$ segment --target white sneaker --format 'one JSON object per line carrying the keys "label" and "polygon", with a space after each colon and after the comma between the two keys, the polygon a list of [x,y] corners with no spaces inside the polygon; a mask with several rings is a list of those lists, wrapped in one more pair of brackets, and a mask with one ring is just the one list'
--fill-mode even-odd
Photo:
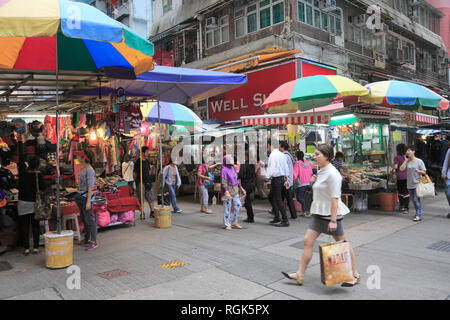
{"label": "white sneaker", "polygon": [[415,222],[422,221],[422,218],[417,216],[412,220]]}

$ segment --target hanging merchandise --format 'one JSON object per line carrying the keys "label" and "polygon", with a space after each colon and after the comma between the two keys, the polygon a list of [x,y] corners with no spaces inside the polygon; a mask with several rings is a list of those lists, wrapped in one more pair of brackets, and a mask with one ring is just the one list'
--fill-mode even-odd
{"label": "hanging merchandise", "polygon": [[125,92],[124,88],[121,87],[116,90],[117,99],[119,103],[125,103],[126,99]]}
{"label": "hanging merchandise", "polygon": [[130,118],[130,125],[131,129],[139,129],[142,123],[142,120],[143,116],[141,111],[140,104],[138,103],[132,102],[129,111],[131,117]]}
{"label": "hanging merchandise", "polygon": [[26,124],[24,120],[19,118],[15,118],[17,119],[13,119],[12,122],[14,124],[15,130],[17,133],[21,134],[25,133],[26,129]]}

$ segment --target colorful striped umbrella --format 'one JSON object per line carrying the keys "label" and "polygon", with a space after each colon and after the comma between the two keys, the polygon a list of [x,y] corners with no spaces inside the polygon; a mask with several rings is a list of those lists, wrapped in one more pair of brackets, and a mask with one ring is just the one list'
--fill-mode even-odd
{"label": "colorful striped umbrella", "polygon": [[35,70],[57,70],[64,71],[81,71],[96,72],[102,69],[108,74],[121,75],[127,78],[134,77],[153,68],[153,45],[121,23],[109,17],[99,10],[87,4],[65,0],[0,0],[0,69]]}
{"label": "colorful striped umbrella", "polygon": [[427,108],[446,110],[449,108],[449,101],[426,87],[410,82],[393,80],[389,81],[381,81],[368,84],[366,87],[370,92],[370,94],[361,98],[362,102],[381,105],[388,107],[394,107],[409,110],[417,110],[421,106]]}
{"label": "colorful striped umbrella", "polygon": [[303,111],[332,104],[334,99],[338,97],[351,96],[361,96],[366,95],[370,92],[358,83],[346,77],[334,75],[316,75],[297,79],[286,83],[277,88],[265,101],[262,107],[267,113],[291,113],[301,109]]}
{"label": "colorful striped umbrella", "polygon": [[[190,109],[180,104],[160,101],[159,103],[160,109],[160,122],[167,124],[179,125],[191,127],[198,126],[202,126],[202,120]],[[141,111],[143,115],[145,121],[153,123],[157,123],[159,121],[158,116],[158,102],[147,102],[141,104]]]}

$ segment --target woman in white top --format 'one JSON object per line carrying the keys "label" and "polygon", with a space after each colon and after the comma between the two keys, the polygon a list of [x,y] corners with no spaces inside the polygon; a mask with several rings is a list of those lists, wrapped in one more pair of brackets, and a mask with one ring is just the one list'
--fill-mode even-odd
{"label": "woman in white top", "polygon": [[[310,211],[313,217],[308,229],[304,238],[304,248],[300,265],[298,271],[290,274],[282,272],[284,276],[292,280],[296,281],[299,285],[303,284],[305,272],[312,257],[314,243],[321,233],[326,233],[332,235],[335,241],[348,241],[344,233],[343,217],[350,212],[341,199],[341,187],[342,177],[338,170],[330,163],[333,157],[334,152],[332,147],[325,144],[320,144],[315,151],[315,160],[320,169],[317,175],[311,178],[311,183],[313,183],[313,200]],[[350,247],[354,280],[355,281],[343,283],[342,286],[347,287],[353,286],[360,282],[360,276],[357,271],[355,261],[353,249]]]}
{"label": "woman in white top", "polygon": [[127,153],[124,157],[124,161],[122,164],[122,176],[125,181],[127,181],[129,186],[134,190],[134,180],[133,176],[134,168],[134,163],[131,159],[130,155],[128,154]]}

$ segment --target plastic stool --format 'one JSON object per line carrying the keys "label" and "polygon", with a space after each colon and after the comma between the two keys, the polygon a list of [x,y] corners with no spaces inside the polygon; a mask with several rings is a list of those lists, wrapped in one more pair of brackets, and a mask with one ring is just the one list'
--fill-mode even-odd
{"label": "plastic stool", "polygon": [[[350,210],[352,210],[354,202],[354,195],[352,194],[343,194],[341,195],[343,199],[342,199],[343,201]],[[348,204],[349,200],[349,197],[353,198],[352,199],[352,208],[350,208]]]}
{"label": "plastic stool", "polygon": [[62,220],[62,226],[66,228],[65,230],[70,230],[68,229],[67,228],[67,222],[70,220],[75,220],[76,233],[78,241],[81,241],[80,230],[78,220],[78,214],[66,214],[68,215],[63,215]]}

